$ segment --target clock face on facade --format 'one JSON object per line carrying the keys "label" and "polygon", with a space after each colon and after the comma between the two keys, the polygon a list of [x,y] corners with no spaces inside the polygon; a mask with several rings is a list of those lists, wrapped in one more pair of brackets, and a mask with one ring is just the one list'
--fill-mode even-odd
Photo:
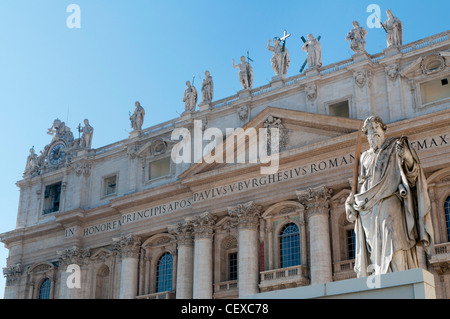
{"label": "clock face on facade", "polygon": [[61,163],[65,158],[65,144],[62,142],[57,142],[50,148],[49,155],[49,160],[50,164],[55,165],[57,165]]}

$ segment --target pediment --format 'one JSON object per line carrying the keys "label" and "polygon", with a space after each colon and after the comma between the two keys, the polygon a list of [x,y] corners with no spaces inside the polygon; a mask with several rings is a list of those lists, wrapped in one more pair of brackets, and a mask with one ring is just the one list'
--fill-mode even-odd
{"label": "pediment", "polygon": [[[360,120],[351,119],[320,114],[309,113],[300,111],[290,110],[271,107],[267,107],[260,113],[243,127],[243,131],[254,128],[257,134],[256,143],[258,143],[262,129],[274,127],[280,128],[280,158],[284,152],[294,149],[305,147],[344,135],[356,132],[360,126]],[[212,152],[210,157],[204,157],[202,162],[193,165],[178,177],[184,179],[196,175],[239,163],[238,159],[244,149],[246,162],[250,162],[249,147],[257,147],[254,140],[252,144],[249,138],[242,134],[235,133],[234,135],[228,137]],[[227,154],[234,154],[234,161],[227,160]],[[223,164],[212,160],[213,157],[223,159]],[[238,147],[244,145],[244,148]]]}

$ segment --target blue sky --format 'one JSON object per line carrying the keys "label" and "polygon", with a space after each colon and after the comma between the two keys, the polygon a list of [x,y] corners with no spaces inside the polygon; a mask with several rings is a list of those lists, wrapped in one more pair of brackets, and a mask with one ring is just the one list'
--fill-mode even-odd
{"label": "blue sky", "polygon": [[[383,29],[367,29],[366,21],[370,13],[366,12],[367,5],[374,3],[381,7],[381,21],[386,21],[386,10],[391,9],[404,23],[404,43],[408,43],[449,29],[450,1],[376,1],[348,0],[312,1],[194,0],[190,1],[112,0],[13,0],[0,0],[0,104],[2,124],[0,165],[2,176],[0,183],[1,220],[0,233],[14,230],[20,193],[15,183],[21,179],[29,149],[34,145],[37,155],[52,139],[46,133],[55,118],[66,122],[78,138],[76,126],[87,117],[94,128],[93,147],[97,148],[127,138],[131,129],[127,114],[134,109],[134,103],[137,99],[146,110],[144,128],[178,117],[184,110],[183,97],[186,81],[194,77],[198,91],[205,71],[209,70],[214,80],[214,101],[232,95],[241,89],[237,72],[231,65],[233,57],[236,61],[249,50],[254,63],[254,87],[265,85],[275,75],[270,64],[271,53],[266,48],[268,40],[282,35],[285,28],[291,36],[286,43],[292,62],[287,76],[296,76],[307,55],[301,49],[301,37],[310,33],[321,36],[323,65],[331,64],[351,57],[351,50],[345,38],[355,19],[368,30],[366,50],[371,54],[379,53],[387,46]],[[81,12],[81,29],[69,29],[65,21],[70,14],[65,9],[72,3],[79,5]],[[0,243],[0,268],[6,266],[7,251]],[[0,298],[4,292],[4,278],[0,276]]]}

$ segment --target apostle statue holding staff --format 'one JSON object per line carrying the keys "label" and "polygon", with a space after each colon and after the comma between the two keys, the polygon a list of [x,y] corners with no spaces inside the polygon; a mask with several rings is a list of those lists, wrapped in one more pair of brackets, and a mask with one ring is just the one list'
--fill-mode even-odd
{"label": "apostle statue holding staff", "polygon": [[253,85],[253,69],[249,62],[246,62],[246,60],[245,56],[241,56],[240,61],[242,62],[236,66],[233,58],[232,63],[234,69],[239,68],[239,79],[242,86],[244,90],[249,89],[251,90]]}
{"label": "apostle statue holding staff", "polygon": [[387,47],[389,48],[395,46],[402,46],[403,40],[403,26],[401,21],[396,17],[395,17],[390,9],[389,8],[386,12],[388,19],[384,24],[380,22],[380,25],[383,27],[387,34]]}
{"label": "apostle statue holding staff", "polygon": [[423,261],[424,251],[430,254],[433,246],[433,231],[430,214],[430,201],[427,190],[427,184],[421,164],[407,137],[398,137],[386,138],[385,134],[387,127],[379,117],[372,116],[365,120],[362,131],[367,137],[370,149],[361,154],[359,165],[358,184],[356,188],[356,194],[351,193],[345,202],[347,220],[355,223],[356,248],[355,271],[358,277],[362,277],[406,270],[420,267],[419,260]]}

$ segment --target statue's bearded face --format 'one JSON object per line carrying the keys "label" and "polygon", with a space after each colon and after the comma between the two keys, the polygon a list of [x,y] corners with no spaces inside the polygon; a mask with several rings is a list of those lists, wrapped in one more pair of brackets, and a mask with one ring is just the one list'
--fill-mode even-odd
{"label": "statue's bearded face", "polygon": [[385,133],[383,129],[381,127],[379,123],[373,122],[372,123],[368,125],[367,134],[368,141],[371,148],[375,151],[381,147],[385,140]]}

